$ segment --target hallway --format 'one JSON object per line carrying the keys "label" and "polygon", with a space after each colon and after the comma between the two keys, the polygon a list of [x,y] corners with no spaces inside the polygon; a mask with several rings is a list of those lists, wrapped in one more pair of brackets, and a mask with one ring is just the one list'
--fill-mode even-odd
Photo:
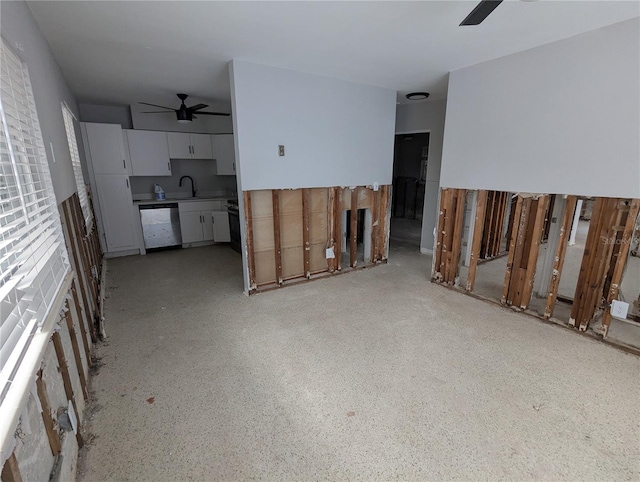
{"label": "hallway", "polygon": [[163,252],[108,261],[106,314],[107,342],[96,347],[102,366],[92,380],[95,404],[90,430],[95,437],[82,456],[78,480],[296,480],[325,479],[375,480],[396,477],[407,480],[446,479],[634,479],[640,477],[637,461],[640,442],[640,359],[565,330],[431,284],[428,280],[431,258],[392,244],[389,264],[249,297],[242,294],[241,259],[225,245]]}

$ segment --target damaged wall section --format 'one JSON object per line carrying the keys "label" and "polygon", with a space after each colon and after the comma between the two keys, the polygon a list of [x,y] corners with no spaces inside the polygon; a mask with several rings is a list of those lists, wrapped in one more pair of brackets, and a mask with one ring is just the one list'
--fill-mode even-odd
{"label": "damaged wall section", "polygon": [[[246,225],[245,226],[250,285],[250,293],[364,267],[373,266],[387,260],[388,250],[391,185],[382,185],[377,189],[367,186],[293,189],[289,190],[265,190],[247,191],[243,192]],[[344,211],[356,213],[365,209],[365,215],[359,220],[357,215],[351,215],[347,240],[347,226],[343,225]],[[359,258],[365,262],[358,264]]]}

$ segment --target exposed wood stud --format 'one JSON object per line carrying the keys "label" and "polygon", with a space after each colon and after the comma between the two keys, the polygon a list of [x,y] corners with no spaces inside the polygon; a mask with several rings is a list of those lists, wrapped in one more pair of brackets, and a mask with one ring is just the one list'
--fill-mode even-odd
{"label": "exposed wood stud", "polygon": [[76,266],[77,274],[86,286],[86,290],[89,297],[89,302],[90,308],[94,310],[93,315],[95,318],[96,312],[96,305],[97,293],[94,286],[88,259],[86,255],[84,241],[84,234],[86,229],[82,228],[81,222],[78,218],[76,208],[75,197],[72,196],[68,201],[62,204],[69,227],[72,244],[77,251],[77,258],[79,262]]}
{"label": "exposed wood stud", "polygon": [[378,248],[378,232],[380,228],[380,221],[379,217],[381,192],[379,188],[378,190],[373,192],[374,200],[371,215],[372,224],[371,229],[371,262],[375,263],[380,259]]}
{"label": "exposed wood stud", "polygon": [[87,325],[92,343],[97,343],[97,336],[93,319],[84,312],[79,300],[79,297],[77,287],[77,278],[74,277],[72,283],[71,292],[76,310],[80,319],[80,326],[83,337],[83,343],[87,359],[89,362],[89,366],[91,366],[90,348],[87,339]]}
{"label": "exposed wood stud", "polygon": [[81,387],[85,401],[89,398],[87,383],[82,360],[78,343],[78,339],[70,309],[68,301],[66,303],[67,310],[64,316],[69,333],[71,341],[74,358],[79,377]]}
{"label": "exposed wood stud", "polygon": [[586,296],[583,297],[580,307],[581,311],[578,316],[576,325],[581,331],[585,331],[596,313],[602,306],[606,296],[603,291],[606,277],[612,257],[614,241],[616,237],[615,229],[620,223],[622,218],[628,209],[621,199],[606,199],[599,225],[599,235],[597,239],[590,272],[587,278]]}
{"label": "exposed wood stud", "polygon": [[640,199],[633,199],[630,204],[622,234],[619,243],[615,243],[620,247],[615,260],[606,301],[606,307],[603,314],[601,335],[606,338],[612,319],[609,307],[610,307],[613,301],[618,299],[620,285],[622,281],[624,270],[628,257],[629,250],[636,220],[640,209]]}
{"label": "exposed wood stud", "polygon": [[[86,280],[90,288],[92,296],[92,301],[95,305],[98,295],[92,272],[92,264],[89,257],[86,234],[86,228],[78,197],[73,197],[69,207],[72,215],[75,220],[74,226],[75,228],[77,238],[79,242],[81,259],[83,260],[82,267],[85,272]],[[95,307],[97,311],[97,304]]]}
{"label": "exposed wood stud", "polygon": [[464,218],[466,199],[466,189],[456,189],[456,202],[453,229],[453,237],[448,270],[448,277],[447,282],[450,284],[455,284],[458,275],[461,250],[462,235],[464,226]]}
{"label": "exposed wood stud", "polygon": [[612,251],[612,247],[607,241],[613,233],[611,228],[617,224],[622,215],[619,204],[621,200],[614,198],[596,198],[588,233],[580,273],[573,304],[570,324],[577,327],[582,331],[586,330],[590,322],[603,299],[603,288],[606,274]]}
{"label": "exposed wood stud", "polygon": [[[65,392],[67,399],[71,401],[76,417],[80,417],[77,407],[70,376],[69,370],[64,351],[60,334],[59,332],[54,332],[52,338],[59,366],[59,368],[63,381]],[[84,441],[78,429],[76,435],[77,443],[80,448],[84,445]]]}
{"label": "exposed wood stud", "polygon": [[80,259],[80,249],[78,245],[76,237],[74,235],[71,215],[69,214],[68,203],[66,201],[61,204],[63,211],[63,221],[62,225],[64,231],[67,235],[68,251],[70,251],[74,269],[78,278],[81,296],[83,303],[85,312],[87,317],[93,317],[92,302],[87,285],[86,272],[82,267]]}
{"label": "exposed wood stud", "polygon": [[544,319],[549,319],[553,314],[563,267],[568,244],[568,240],[577,202],[577,196],[568,196],[567,198],[560,229],[558,243],[552,271],[552,276],[546,303],[544,315]]}
{"label": "exposed wood stud", "polygon": [[475,217],[474,230],[472,240],[470,263],[468,272],[466,291],[473,291],[477,269],[478,257],[479,259],[482,240],[483,230],[488,194],[489,193],[485,190],[478,191]]}
{"label": "exposed wood stud", "polygon": [[336,256],[336,245],[335,222],[336,187],[332,187],[328,189],[328,209],[327,213],[328,219],[327,227],[328,231],[328,242],[326,248],[333,248],[334,254],[334,258],[327,258],[327,265],[329,272],[334,272],[336,268],[335,264]]}
{"label": "exposed wood stud", "polygon": [[434,268],[433,279],[439,281],[442,277],[441,268],[443,244],[445,226],[446,212],[445,206],[448,206],[449,188],[443,188],[440,192],[438,218],[438,220],[434,251]]}
{"label": "exposed wood stud", "polygon": [[523,197],[518,195],[516,203],[515,210],[513,214],[513,224],[509,236],[509,251],[502,296],[501,301],[502,304],[506,304],[508,296],[514,264],[517,241],[523,204]]}
{"label": "exposed wood stud", "polygon": [[351,189],[350,223],[350,266],[354,268],[357,264],[357,233],[358,203],[358,187]]}
{"label": "exposed wood stud", "polygon": [[245,218],[245,230],[246,246],[247,252],[246,252],[249,275],[249,289],[255,289],[256,286],[255,275],[256,270],[255,265],[255,256],[253,242],[253,223],[251,201],[251,191],[243,191]]}
{"label": "exposed wood stud", "polygon": [[336,270],[341,271],[342,241],[342,202],[343,188],[337,186],[335,196],[335,231],[336,243],[335,256]]}
{"label": "exposed wood stud", "polygon": [[53,416],[52,418],[51,408],[45,383],[43,379],[43,373],[40,369],[36,381],[37,394],[41,405],[43,422],[45,427],[51,450],[54,457],[58,455],[61,451],[61,446],[59,434],[55,427]]}
{"label": "exposed wood stud", "polygon": [[576,323],[578,315],[581,311],[581,305],[582,299],[585,295],[583,288],[587,278],[587,273],[591,268],[593,250],[599,229],[598,225],[601,219],[602,208],[606,198],[596,198],[593,207],[592,215],[586,240],[580,269],[576,286],[569,324],[573,326],[579,326],[581,322]]}
{"label": "exposed wood stud", "polygon": [[305,277],[310,279],[310,227],[309,222],[310,200],[310,190],[305,188],[302,191],[303,225],[303,249],[304,269]]}
{"label": "exposed wood stud", "polygon": [[378,253],[378,260],[385,260],[387,257],[387,244],[389,231],[389,227],[387,224],[387,218],[390,206],[391,198],[391,185],[384,185],[380,186],[381,192],[380,197],[380,201],[378,231],[378,241],[377,245]]}
{"label": "exposed wood stud", "polygon": [[282,258],[280,212],[280,190],[272,190],[273,219],[274,239],[275,261],[276,283],[281,285],[283,281],[282,276]]}
{"label": "exposed wood stud", "polygon": [[1,474],[1,478],[2,482],[22,482],[22,478],[20,472],[18,462],[14,451],[9,458],[5,462],[3,466]]}
{"label": "exposed wood stud", "polygon": [[523,283],[520,305],[520,309],[526,309],[529,305],[532,293],[540,242],[543,232],[545,214],[548,206],[549,196],[543,195],[538,198],[532,232],[529,238],[530,242],[528,253],[526,268],[526,272]]}

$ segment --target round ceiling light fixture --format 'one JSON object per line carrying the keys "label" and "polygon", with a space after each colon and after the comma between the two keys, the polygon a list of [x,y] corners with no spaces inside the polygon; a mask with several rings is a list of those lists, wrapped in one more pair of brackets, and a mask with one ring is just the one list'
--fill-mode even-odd
{"label": "round ceiling light fixture", "polygon": [[408,100],[423,100],[428,98],[430,94],[427,92],[415,92],[411,93],[405,95]]}

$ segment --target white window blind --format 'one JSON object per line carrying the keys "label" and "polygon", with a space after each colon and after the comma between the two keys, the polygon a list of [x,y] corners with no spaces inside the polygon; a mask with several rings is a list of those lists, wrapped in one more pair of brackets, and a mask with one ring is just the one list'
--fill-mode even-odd
{"label": "white window blind", "polygon": [[88,200],[87,193],[80,160],[74,122],[74,116],[68,107],[63,102],[62,109],[65,127],[69,148],[73,169],[77,187],[77,191],[81,208],[84,216],[87,230],[90,230],[92,221],[92,215]]}
{"label": "white window blind", "polygon": [[2,39],[0,70],[0,266],[0,403],[4,398],[15,372],[28,348],[31,339],[46,318],[69,267],[59,216],[28,74],[26,67]]}

